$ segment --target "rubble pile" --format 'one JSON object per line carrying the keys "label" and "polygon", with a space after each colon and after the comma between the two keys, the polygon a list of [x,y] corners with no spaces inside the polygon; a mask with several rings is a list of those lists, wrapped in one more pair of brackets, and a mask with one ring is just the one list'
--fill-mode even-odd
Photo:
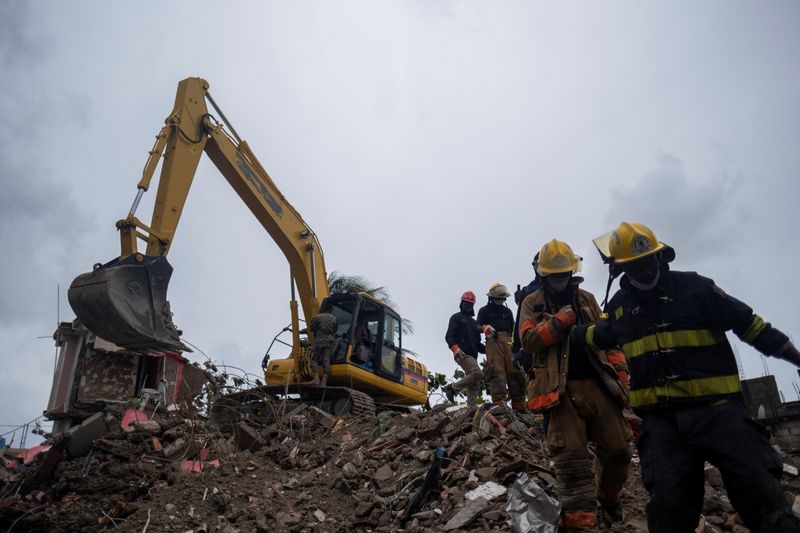
{"label": "rubble pile", "polygon": [[[427,412],[380,411],[375,416],[337,417],[310,404],[265,402],[262,417],[251,405],[247,418],[219,426],[204,417],[177,409],[137,410],[97,414],[72,430],[20,458],[6,451],[0,475],[0,529],[14,531],[176,531],[180,532],[293,531],[471,531],[510,530],[516,516],[509,501],[517,496],[522,482],[534,483],[541,496],[554,495],[555,479],[544,445],[541,416],[516,414],[502,406],[465,407],[440,405]],[[703,531],[746,531],[728,503],[717,469],[708,468]],[[612,526],[612,531],[645,531],[645,497],[635,457],[631,476],[623,496],[627,521]],[[800,493],[794,459],[787,456],[787,499]]]}

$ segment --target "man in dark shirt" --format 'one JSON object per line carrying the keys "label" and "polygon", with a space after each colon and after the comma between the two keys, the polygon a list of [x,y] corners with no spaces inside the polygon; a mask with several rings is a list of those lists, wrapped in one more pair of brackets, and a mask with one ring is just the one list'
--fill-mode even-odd
{"label": "man in dark shirt", "polygon": [[463,370],[465,374],[464,378],[452,384],[446,385],[443,390],[449,401],[454,403],[455,393],[466,389],[467,405],[476,405],[477,398],[480,393],[480,387],[482,376],[477,360],[477,354],[484,351],[480,341],[480,331],[474,318],[474,306],[476,299],[475,294],[471,291],[467,291],[462,295],[459,307],[459,311],[451,316],[445,338],[455,360]]}

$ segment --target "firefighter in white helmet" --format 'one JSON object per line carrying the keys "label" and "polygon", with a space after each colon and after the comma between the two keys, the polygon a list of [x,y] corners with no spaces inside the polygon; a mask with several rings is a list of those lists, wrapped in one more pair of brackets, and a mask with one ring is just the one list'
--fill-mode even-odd
{"label": "firefighter in white helmet", "polygon": [[495,282],[487,291],[488,303],[479,310],[477,317],[477,323],[485,335],[486,357],[486,364],[483,372],[483,376],[490,393],[492,402],[504,406],[510,395],[512,409],[526,411],[525,390],[526,383],[524,373],[512,363],[511,336],[514,330],[514,319],[513,312],[504,304],[511,295],[506,286]]}

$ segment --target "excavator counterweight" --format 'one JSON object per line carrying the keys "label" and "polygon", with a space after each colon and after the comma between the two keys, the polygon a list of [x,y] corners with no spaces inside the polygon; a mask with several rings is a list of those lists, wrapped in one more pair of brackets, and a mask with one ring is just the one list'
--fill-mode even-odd
{"label": "excavator counterweight", "polygon": [[77,317],[94,333],[123,347],[136,350],[149,349],[162,350],[166,349],[188,351],[187,347],[179,340],[180,332],[172,321],[172,315],[166,295],[173,268],[164,256],[150,257],[137,254],[120,259],[116,259],[104,265],[97,264],[92,272],[80,274],[72,283],[68,292],[69,302]]}

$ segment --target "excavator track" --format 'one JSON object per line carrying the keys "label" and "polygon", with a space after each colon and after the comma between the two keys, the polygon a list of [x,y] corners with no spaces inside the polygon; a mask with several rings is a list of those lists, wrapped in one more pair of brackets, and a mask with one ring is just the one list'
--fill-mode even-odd
{"label": "excavator track", "polygon": [[[305,384],[291,384],[287,385],[267,385],[222,396],[215,401],[211,409],[211,419],[219,426],[225,428],[233,426],[240,420],[244,419],[266,423],[278,416],[278,411],[291,412],[289,405],[304,403],[315,406],[335,416],[364,417],[370,418],[375,416],[376,408],[374,400],[367,394],[350,388],[329,386],[325,387]],[[281,408],[281,403],[285,401],[286,405]]]}

